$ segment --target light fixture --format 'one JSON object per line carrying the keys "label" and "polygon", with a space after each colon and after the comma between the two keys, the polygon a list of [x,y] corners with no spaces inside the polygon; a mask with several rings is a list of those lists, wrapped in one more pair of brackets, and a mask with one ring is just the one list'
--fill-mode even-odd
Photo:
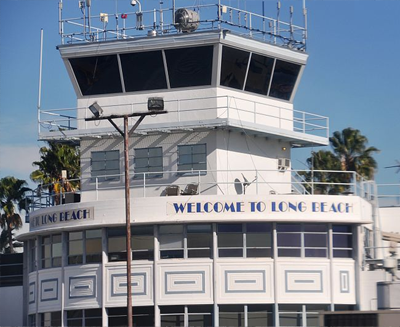
{"label": "light fixture", "polygon": [[103,110],[100,105],[96,102],[93,103],[93,104],[89,106],[89,109],[97,119],[99,117],[103,114]]}
{"label": "light fixture", "polygon": [[159,97],[150,97],[152,98],[148,98],[148,110],[151,111],[163,111],[164,109],[164,102],[163,98]]}
{"label": "light fixture", "polygon": [[286,151],[286,147],[282,147],[282,151]]}

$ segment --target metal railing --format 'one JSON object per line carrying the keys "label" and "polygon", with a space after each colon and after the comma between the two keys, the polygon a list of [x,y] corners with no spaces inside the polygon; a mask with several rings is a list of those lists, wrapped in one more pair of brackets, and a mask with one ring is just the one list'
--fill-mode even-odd
{"label": "metal railing", "polygon": [[[175,123],[177,128],[182,121],[195,125],[197,124],[203,126],[207,124],[207,120],[211,121],[229,119],[282,129],[295,131],[300,133],[328,138],[329,136],[329,122],[327,117],[302,111],[290,109],[265,103],[232,96],[218,96],[214,97],[208,97],[173,100],[165,100],[165,110],[169,111],[168,117],[163,117],[173,129]],[[43,130],[52,131],[60,131],[65,134],[68,130],[85,129],[90,125],[84,120],[92,115],[87,107],[79,108],[66,108],[43,110],[39,110],[39,135]],[[139,102],[114,105],[102,105],[104,112],[114,113],[119,112],[130,113],[147,110],[147,102]],[[195,113],[199,115],[197,122]]]}
{"label": "metal railing", "polygon": [[[68,18],[63,18],[63,4],[59,5],[59,33],[61,37],[61,43],[96,42],[119,39],[127,39],[148,35],[149,31],[157,35],[175,34],[180,33],[178,25],[175,21],[174,13],[179,9],[185,8],[196,12],[200,20],[193,22],[199,24],[198,31],[222,30],[229,30],[270,43],[304,51],[306,46],[307,32],[307,10],[303,8],[299,15],[295,15],[293,6],[288,8],[287,23],[279,17],[283,17],[279,6],[277,10],[277,18],[268,17],[263,14],[257,14],[249,11],[224,4],[219,0],[209,4],[200,4],[193,6],[187,6],[188,2],[180,1],[185,7],[175,6],[175,0],[171,8],[164,8],[144,10],[139,6],[137,11],[107,13],[103,12],[96,15],[91,14],[93,3],[91,7],[82,6],[80,17]],[[300,15],[304,27],[297,25],[293,23],[294,18],[298,19]]]}
{"label": "metal railing", "polygon": [[[196,195],[216,194],[227,195],[231,194],[266,195],[300,194],[307,195],[321,194],[334,195],[350,195],[359,196],[368,200],[373,197],[368,181],[363,180],[361,176],[354,172],[330,171],[315,171],[293,170],[282,171],[272,170],[199,170],[197,171],[169,171],[142,173],[131,172],[131,188],[134,192],[133,197],[155,197],[166,196],[166,189],[172,185],[176,186],[183,191],[188,184],[196,184]],[[73,191],[65,191],[64,187],[58,187],[59,193],[54,192],[54,184],[42,185],[27,196],[30,204],[30,212],[42,208],[76,202],[80,202],[80,195],[91,191],[93,200],[100,200],[102,192],[120,190],[120,193],[115,193],[115,198],[123,197],[124,183],[123,173],[117,175],[107,175],[92,177],[84,177],[79,180],[65,180],[64,183],[81,184]],[[327,174],[336,175],[336,182],[325,182],[320,178]],[[249,176],[254,176],[254,180],[250,184],[242,179],[244,175]],[[286,173],[290,174],[284,181],[279,177]],[[108,193],[107,198],[110,198],[110,193]]]}

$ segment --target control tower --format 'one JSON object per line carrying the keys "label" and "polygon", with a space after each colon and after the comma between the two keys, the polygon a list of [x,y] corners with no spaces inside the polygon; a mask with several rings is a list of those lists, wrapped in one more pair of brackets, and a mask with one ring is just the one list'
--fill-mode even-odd
{"label": "control tower", "polygon": [[[287,7],[287,21],[282,21],[284,8],[278,3],[276,19],[220,2],[188,6],[188,1],[174,1],[157,9],[142,8],[140,1],[132,1],[133,12],[106,13],[93,1],[78,1],[82,17],[70,19],[63,18],[64,4],[59,3],[61,43],[58,48],[76,94],[77,108],[39,111],[39,139],[76,143],[80,145],[81,171],[79,191],[65,192],[59,205],[51,203],[51,194],[43,193],[30,217],[30,232],[24,235],[29,265],[26,315],[29,323],[44,326],[121,326],[127,324],[127,260],[131,260],[131,288],[134,326],[318,326],[318,311],[356,308],[361,291],[356,278],[360,268],[359,227],[371,222],[372,210],[355,178],[349,193],[332,195],[315,194],[313,186],[291,167],[291,149],[328,144],[328,118],[295,109],[293,103],[308,57],[306,50],[306,8],[300,8],[300,25],[295,24],[295,10]],[[129,172],[131,252],[126,251],[125,171],[126,164]],[[128,136],[128,160],[124,162],[124,120],[126,116],[128,129],[134,128]]]}

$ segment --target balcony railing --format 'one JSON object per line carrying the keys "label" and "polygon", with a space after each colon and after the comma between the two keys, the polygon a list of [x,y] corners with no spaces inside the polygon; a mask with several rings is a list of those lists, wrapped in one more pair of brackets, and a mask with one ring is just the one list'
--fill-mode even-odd
{"label": "balcony railing", "polygon": [[[190,195],[197,196],[214,194],[219,195],[281,195],[296,194],[311,195],[316,194],[339,195],[354,195],[370,200],[374,198],[374,186],[373,182],[365,180],[354,172],[331,171],[277,170],[209,170],[205,171],[167,171],[135,174],[132,170],[130,177],[131,181],[132,197],[155,197],[177,195]],[[85,201],[105,200],[115,198],[122,198],[124,189],[123,174],[117,175],[108,175],[61,181],[61,186],[54,188],[55,184],[41,185],[28,196],[31,212],[38,209],[58,205],[79,202],[84,195],[90,194]],[[65,186],[71,184],[78,185],[74,190]],[[252,176],[251,180],[246,180],[245,176]],[[327,176],[331,177],[331,181],[325,181]],[[188,185],[192,185],[192,190],[188,191]],[[56,189],[61,192],[48,191]],[[109,191],[120,191],[113,193]],[[286,178],[282,178],[285,174]]]}
{"label": "balcony railing", "polygon": [[[169,113],[161,121],[156,118],[152,119],[152,123],[168,123],[169,129],[180,128],[184,126],[206,126],[210,124],[222,123],[228,120],[255,124],[263,128],[272,128],[280,130],[287,130],[309,135],[317,136],[325,138],[329,138],[329,122],[327,117],[310,113],[241,98],[228,96],[220,96],[173,100],[165,100],[165,109]],[[39,110],[39,136],[47,132],[60,132],[66,136],[70,130],[80,130],[72,135],[86,134],[84,130],[97,127],[91,122],[86,122],[85,118],[92,117],[91,113],[87,107],[82,108],[67,108],[44,110]],[[139,102],[114,105],[101,105],[106,114],[128,114],[147,110],[147,102]],[[101,128],[108,125],[100,125]]]}

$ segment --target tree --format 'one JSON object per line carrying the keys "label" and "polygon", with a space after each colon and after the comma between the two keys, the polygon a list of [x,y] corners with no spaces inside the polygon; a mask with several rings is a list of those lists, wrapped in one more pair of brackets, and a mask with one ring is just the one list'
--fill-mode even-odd
{"label": "tree", "polygon": [[329,138],[331,145],[336,156],[340,161],[342,171],[352,171],[356,172],[361,176],[368,180],[373,179],[377,164],[376,160],[371,155],[380,151],[374,147],[367,147],[368,139],[358,130],[349,127],[340,132],[338,131],[334,132],[332,137]]}
{"label": "tree", "polygon": [[[40,183],[43,185],[49,185],[57,182],[62,171],[65,170],[68,172],[68,179],[78,179],[80,175],[80,156],[78,147],[70,144],[65,144],[48,141],[48,147],[43,147],[39,149],[40,157],[40,161],[36,161],[31,165],[39,167],[31,173],[30,177],[32,181]],[[79,188],[79,180],[70,183],[73,188]]]}
{"label": "tree", "polygon": [[22,220],[20,215],[16,211],[16,207],[19,211],[29,209],[26,208],[27,200],[24,194],[30,189],[26,187],[27,184],[25,180],[21,180],[14,177],[8,176],[0,179],[0,227],[2,228],[1,239],[1,244],[3,245],[0,249],[1,252],[14,253],[13,231],[22,227]]}

